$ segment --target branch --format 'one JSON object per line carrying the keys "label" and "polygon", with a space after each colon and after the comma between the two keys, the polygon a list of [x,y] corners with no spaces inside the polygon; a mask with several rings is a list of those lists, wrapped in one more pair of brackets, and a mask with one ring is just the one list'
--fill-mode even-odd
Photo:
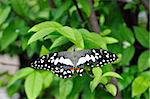
{"label": "branch", "polygon": [[111,82],[117,87],[117,93],[114,99],[122,99],[121,94],[118,87],[118,82],[116,78],[112,78]]}
{"label": "branch", "polygon": [[97,19],[94,9],[93,4],[93,0],[88,0],[89,4],[90,4],[91,10],[90,21],[93,31],[97,33],[100,33],[100,30]]}
{"label": "branch", "polygon": [[77,11],[79,15],[82,22],[84,22],[84,18],[82,14],[82,12],[79,8],[76,0],[73,0],[73,2],[77,9]]}

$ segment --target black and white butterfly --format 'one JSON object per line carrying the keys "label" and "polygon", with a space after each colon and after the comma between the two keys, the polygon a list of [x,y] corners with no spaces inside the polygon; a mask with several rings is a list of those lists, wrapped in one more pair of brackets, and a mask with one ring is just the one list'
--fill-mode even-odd
{"label": "black and white butterfly", "polygon": [[90,49],[88,50],[77,51],[71,52],[67,52],[67,51],[51,53],[47,55],[45,55],[39,58],[35,61],[31,63],[31,66],[36,69],[49,70],[51,71],[58,76],[62,78],[68,78],[72,77],[75,72],[81,77],[84,70],[84,65],[91,66],[91,67],[98,66],[102,66],[106,64],[108,64],[114,62],[118,58],[116,54],[112,53],[102,49]]}

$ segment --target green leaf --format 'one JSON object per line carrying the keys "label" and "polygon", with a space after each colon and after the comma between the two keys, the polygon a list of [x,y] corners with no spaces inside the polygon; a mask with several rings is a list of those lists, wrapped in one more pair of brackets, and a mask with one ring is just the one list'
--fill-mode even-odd
{"label": "green leaf", "polygon": [[[51,34],[49,35],[45,37],[44,36],[44,40],[49,39],[53,42],[61,36],[62,35],[55,35]],[[54,33],[55,33],[55,32],[54,31]]]}
{"label": "green leaf", "polygon": [[118,81],[118,85],[120,90],[123,90],[131,84],[134,78],[135,77],[131,74],[130,74],[127,72],[128,73],[124,73],[120,76],[122,76],[124,80],[120,80]]}
{"label": "green leaf", "polygon": [[111,30],[110,29],[106,29],[100,33],[101,36],[105,36],[110,34],[111,32]]}
{"label": "green leaf", "polygon": [[47,22],[43,22],[36,25],[31,28],[28,32],[33,32],[31,31],[35,32],[39,31],[43,29],[49,28],[53,28],[56,29],[62,27],[62,25],[54,21],[45,21]]}
{"label": "green leaf", "polygon": [[107,44],[119,43],[118,42],[118,40],[112,37],[103,37],[105,40]]}
{"label": "green leaf", "polygon": [[31,37],[25,36],[21,38],[21,45],[23,52],[27,47],[28,39]]}
{"label": "green leaf", "polygon": [[43,79],[44,88],[48,88],[51,84],[53,80],[53,74],[52,73],[48,71],[45,71],[42,73]]}
{"label": "green leaf", "polygon": [[128,10],[133,8],[137,5],[135,5],[132,3],[127,3],[126,5],[125,3],[124,10]]}
{"label": "green leaf", "polygon": [[97,67],[98,68],[93,68],[92,71],[95,77],[94,78],[90,83],[90,88],[93,93],[94,90],[98,85],[100,83],[102,72],[101,68]]}
{"label": "green leaf", "polygon": [[112,84],[108,84],[105,86],[108,91],[114,96],[116,96],[117,90],[116,86]]}
{"label": "green leaf", "polygon": [[150,52],[150,51],[145,51],[139,56],[138,63],[138,67],[139,71],[143,71],[149,68],[150,68],[150,54],[149,56]]}
{"label": "green leaf", "polygon": [[87,48],[97,48],[95,47],[100,48],[107,49],[106,43],[104,39],[104,38],[99,35],[95,33],[91,33],[88,31],[84,29],[79,29],[79,30],[83,37],[86,49]]}
{"label": "green leaf", "polygon": [[137,79],[136,77],[132,84],[132,97],[140,95],[146,91],[149,86],[149,81],[142,76],[138,76]]}
{"label": "green leaf", "polygon": [[61,79],[59,85],[59,99],[66,99],[68,95],[69,95],[72,90],[73,86],[73,82],[72,81],[68,79],[68,80]]}
{"label": "green leaf", "polygon": [[54,13],[54,20],[56,20],[61,17],[62,17],[62,15],[66,12],[64,11],[68,10],[71,4],[71,0],[68,0],[64,2],[63,5],[60,6]]}
{"label": "green leaf", "polygon": [[75,42],[75,39],[77,38],[75,38],[73,29],[67,26],[65,26],[56,30],[62,35],[70,40],[70,41]]}
{"label": "green leaf", "polygon": [[[83,83],[84,85],[84,79],[80,77],[75,77],[73,80],[73,88],[71,89],[73,89],[67,98],[70,99],[78,99],[80,93],[83,89],[84,88]],[[79,81],[80,81],[80,82],[79,83]],[[87,85],[88,85],[88,84],[87,83]]]}
{"label": "green leaf", "polygon": [[[149,80],[149,82],[150,82],[150,73],[149,70],[148,71],[145,71],[140,74],[140,76],[143,76],[145,79]],[[150,84],[150,83],[149,84]]]}
{"label": "green leaf", "polygon": [[114,64],[119,63],[120,62],[122,58],[122,54],[119,53],[117,54],[118,58],[117,60],[112,63]]}
{"label": "green leaf", "polygon": [[56,39],[53,43],[50,48],[50,50],[54,48],[65,44],[69,42],[67,38],[63,36],[60,36],[60,37]]}
{"label": "green leaf", "polygon": [[2,50],[6,49],[9,45],[17,39],[18,33],[18,31],[14,28],[18,28],[14,26],[13,27],[14,23],[11,23],[5,30],[3,33],[3,35],[1,39],[0,38],[0,42],[1,50]]}
{"label": "green leaf", "polygon": [[149,36],[150,32],[146,31],[147,30],[140,27],[134,27],[134,30],[136,38],[141,45],[147,48],[149,48],[149,44],[150,34]]}
{"label": "green leaf", "polygon": [[9,87],[13,84],[18,80],[25,77],[34,71],[35,70],[29,67],[25,68],[24,68],[18,71],[15,75],[11,80],[9,84],[8,83],[8,87]]}
{"label": "green leaf", "polygon": [[84,48],[84,45],[82,35],[79,33],[81,32],[79,32],[75,29],[70,28],[70,27],[65,26],[56,30],[65,37],[67,38],[72,42],[78,47],[80,48]]}
{"label": "green leaf", "polygon": [[19,92],[20,87],[21,89],[22,81],[20,80],[18,81],[17,81],[14,83],[12,83],[14,84],[8,87],[7,88],[7,92],[9,96],[13,96],[18,90]]}
{"label": "green leaf", "polygon": [[55,29],[53,28],[45,28],[47,29],[43,29],[39,31],[32,35],[28,42],[28,45],[35,41],[40,39],[49,34],[55,31]]}
{"label": "green leaf", "polygon": [[11,10],[12,9],[8,6],[0,12],[1,13],[0,16],[0,25],[6,20]]}
{"label": "green leaf", "polygon": [[41,56],[45,55],[49,53],[49,51],[44,45],[41,47],[40,56]]}
{"label": "green leaf", "polygon": [[112,72],[107,72],[103,74],[102,77],[113,77],[121,79],[123,79],[118,73]]}
{"label": "green leaf", "polygon": [[101,77],[102,73],[102,72],[101,68],[97,67],[98,68],[93,68],[92,71],[95,77]]}
{"label": "green leaf", "polygon": [[76,39],[76,46],[79,48],[84,49],[84,43],[82,35],[77,29],[72,29],[74,30],[74,34]]}
{"label": "green leaf", "polygon": [[123,48],[122,51],[122,58],[119,64],[120,65],[128,65],[133,56],[135,52],[135,50],[134,46],[131,46],[127,48]]}
{"label": "green leaf", "polygon": [[[95,99],[95,92],[91,92],[91,91],[88,85],[90,83],[87,82],[89,82],[86,78],[86,82],[85,80],[83,85],[85,85],[82,87],[84,87],[82,91],[81,90],[82,94],[81,99]],[[77,99],[79,99],[81,97],[79,96]],[[88,83],[88,84],[84,84],[86,83]]]}
{"label": "green leaf", "polygon": [[84,49],[84,43],[83,38],[81,34],[77,29],[72,29],[74,30],[74,34],[76,39],[76,46],[79,48]]}
{"label": "green leaf", "polygon": [[28,98],[31,99],[36,99],[37,97],[40,93],[42,89],[43,80],[42,76],[39,72],[35,71],[29,75],[26,79],[25,82],[25,86],[24,84],[25,88],[25,91],[27,95]]}
{"label": "green leaf", "polygon": [[29,45],[31,46],[28,46],[27,50],[27,54],[29,58],[33,58],[32,57],[35,52],[39,52],[40,51],[40,47],[37,42],[33,42],[33,43]]}
{"label": "green leaf", "polygon": [[[127,26],[121,25],[120,25],[118,30],[113,32],[115,32],[114,34],[112,31],[113,36],[117,39],[122,42],[126,41],[130,43],[130,44],[134,44],[135,40],[134,36],[132,32]],[[117,33],[116,34],[116,32],[117,32]]]}
{"label": "green leaf", "polygon": [[101,68],[104,74],[105,73],[111,71],[113,71],[113,66],[110,64],[108,64],[106,65]]}
{"label": "green leaf", "polygon": [[100,82],[100,79],[102,78],[96,77],[90,82],[90,88],[92,92],[93,92]]}
{"label": "green leaf", "polygon": [[88,17],[91,15],[91,8],[89,2],[86,1],[88,0],[79,0],[78,2],[80,3],[82,8],[80,8],[84,11],[82,12],[85,12]]}
{"label": "green leaf", "polygon": [[27,1],[23,0],[18,0],[20,1],[16,0],[11,0],[11,4],[14,11],[18,14],[22,16],[27,16],[28,17],[29,12],[29,8],[27,4]]}
{"label": "green leaf", "polygon": [[105,21],[105,17],[102,13],[99,18],[99,21],[100,25],[104,25]]}
{"label": "green leaf", "polygon": [[105,86],[108,82],[108,78],[106,77],[102,77],[100,81],[100,83],[104,84]]}
{"label": "green leaf", "polygon": [[120,29],[120,34],[122,38],[121,42],[123,39],[123,41],[127,41],[131,43],[132,44],[134,44],[135,41],[134,36],[132,32],[129,28],[125,26],[121,26]]}

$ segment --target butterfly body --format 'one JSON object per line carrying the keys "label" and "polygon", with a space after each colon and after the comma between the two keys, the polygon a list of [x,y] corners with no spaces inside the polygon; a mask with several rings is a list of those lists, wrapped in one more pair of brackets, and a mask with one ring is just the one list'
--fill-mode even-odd
{"label": "butterfly body", "polygon": [[40,69],[49,70],[56,74],[58,76],[64,78],[68,78],[72,77],[74,73],[77,73],[81,77],[84,70],[84,66],[85,64],[92,67],[97,66],[102,66],[106,64],[108,64],[114,62],[117,58],[118,57],[114,54],[105,50],[99,49],[90,49],[88,50],[77,51],[69,52],[65,51],[61,52],[50,53],[50,54],[42,56],[32,63],[31,64],[33,68]]}

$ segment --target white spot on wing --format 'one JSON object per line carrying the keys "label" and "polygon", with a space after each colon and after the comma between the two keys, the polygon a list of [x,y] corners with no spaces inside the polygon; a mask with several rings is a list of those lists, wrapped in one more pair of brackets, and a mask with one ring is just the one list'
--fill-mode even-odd
{"label": "white spot on wing", "polygon": [[99,53],[95,53],[95,55],[99,55]]}
{"label": "white spot on wing", "polygon": [[41,63],[44,63],[44,60],[41,59],[41,61],[40,59]]}
{"label": "white spot on wing", "polygon": [[63,75],[66,75],[68,73],[65,71],[64,70]]}
{"label": "white spot on wing", "polygon": [[58,53],[54,53],[53,56],[56,56],[57,54]]}
{"label": "white spot on wing", "polygon": [[[94,63],[96,61],[94,56],[93,55],[89,56],[88,54],[84,57],[79,58],[78,62],[77,62],[76,66],[83,64],[86,62],[89,62],[87,61],[92,60]],[[98,59],[97,55],[96,58]]]}
{"label": "white spot on wing", "polygon": [[47,64],[44,65],[47,67]]}
{"label": "white spot on wing", "polygon": [[95,53],[97,52],[93,49],[92,51]]}
{"label": "white spot on wing", "polygon": [[59,60],[57,57],[55,61],[54,60],[54,65],[58,65],[56,64],[60,61]]}
{"label": "white spot on wing", "polygon": [[50,59],[54,59],[53,55]]}
{"label": "white spot on wing", "polygon": [[72,75],[67,76],[70,78],[71,76]]}
{"label": "white spot on wing", "polygon": [[69,70],[67,70],[67,73],[71,73],[71,71]]}
{"label": "white spot on wing", "polygon": [[88,59],[85,58],[87,57],[81,57],[78,61],[76,65],[77,66],[81,64],[84,64]]}
{"label": "white spot on wing", "polygon": [[47,61],[50,62],[50,59]]}
{"label": "white spot on wing", "polygon": [[69,59],[65,59],[62,57],[57,61],[63,64],[70,65],[74,66],[73,65],[73,64],[71,60]]}
{"label": "white spot on wing", "polygon": [[89,61],[91,59],[89,55],[87,54],[85,57],[86,60]]}
{"label": "white spot on wing", "polygon": [[105,62],[104,58],[102,61],[103,62]]}
{"label": "white spot on wing", "polygon": [[106,57],[109,58],[109,54],[107,54]]}
{"label": "white spot on wing", "polygon": [[91,55],[91,58],[94,63],[95,61],[95,59],[93,55]]}
{"label": "white spot on wing", "polygon": [[65,69],[60,69],[60,72],[63,72],[64,70]]}
{"label": "white spot on wing", "polygon": [[113,53],[113,57],[116,57],[115,53],[114,55]]}
{"label": "white spot on wing", "polygon": [[83,69],[80,69],[80,73],[83,72]]}
{"label": "white spot on wing", "polygon": [[98,59],[98,56],[95,56],[96,59]]}
{"label": "white spot on wing", "polygon": [[77,68],[76,72],[78,73],[79,71]]}
{"label": "white spot on wing", "polygon": [[51,62],[52,63],[56,60],[52,59]]}
{"label": "white spot on wing", "polygon": [[55,70],[58,70],[60,68],[56,67]]}

